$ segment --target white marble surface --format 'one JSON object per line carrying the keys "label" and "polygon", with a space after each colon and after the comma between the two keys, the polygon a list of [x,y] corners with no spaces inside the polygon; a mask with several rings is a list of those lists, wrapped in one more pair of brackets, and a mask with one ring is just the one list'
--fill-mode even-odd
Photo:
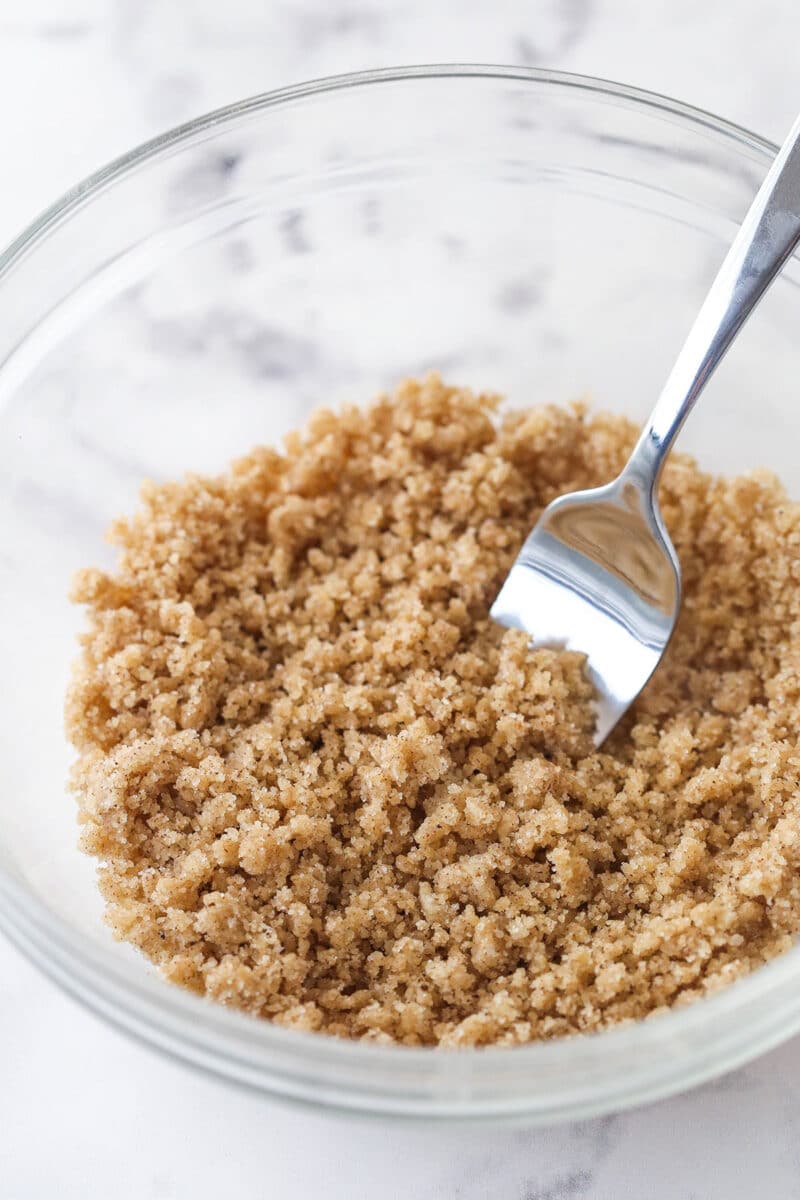
{"label": "white marble surface", "polygon": [[[397,1130],[296,1113],[198,1077],[134,1045],[67,1000],[0,939],[0,1200],[81,1199],[112,1195],[118,1200],[171,1200],[219,1196],[346,1199],[413,1196],[422,1200],[467,1200],[495,1196],[516,1200],[610,1200],[647,1195],[653,1200],[735,1200],[758,1193],[776,1200],[800,1195],[800,1040],[709,1086],[648,1108],[598,1121],[531,1132]],[[400,62],[460,60],[532,63],[593,73],[660,90],[722,113],[776,139],[786,130],[800,98],[796,71],[800,13],[795,0],[754,5],[743,0],[653,0],[645,6],[614,0],[394,0],[101,0],[4,0],[0,5],[0,141],[4,166],[0,202],[0,240],[4,241],[74,180],[131,145],[196,113],[252,93],[311,76]]]}

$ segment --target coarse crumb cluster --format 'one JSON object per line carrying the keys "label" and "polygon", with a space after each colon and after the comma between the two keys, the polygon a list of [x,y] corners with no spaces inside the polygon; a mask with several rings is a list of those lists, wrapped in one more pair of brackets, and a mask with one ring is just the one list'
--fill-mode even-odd
{"label": "coarse crumb cluster", "polygon": [[528,648],[525,636],[488,621],[489,605],[542,506],[564,491],[605,482],[619,471],[636,433],[624,418],[550,406],[496,418],[496,398],[446,386],[434,375],[360,410],[321,411],[278,452],[259,447],[222,476],[144,487],[142,511],[112,528],[121,556],[115,574],[84,570],[73,595],[92,619],[67,703],[68,730],[80,754],[74,772],[86,850],[100,860],[100,880],[112,925],[177,983],[287,1026],[360,1038],[418,1044],[519,1043],[608,1026],[708,993],[786,949],[800,928],[800,509],[766,473],[716,480],[676,454],[666,468],[661,492],[664,515],[680,556],[685,592],[679,628],[655,679],[600,753],[593,750],[591,696],[578,656]]}

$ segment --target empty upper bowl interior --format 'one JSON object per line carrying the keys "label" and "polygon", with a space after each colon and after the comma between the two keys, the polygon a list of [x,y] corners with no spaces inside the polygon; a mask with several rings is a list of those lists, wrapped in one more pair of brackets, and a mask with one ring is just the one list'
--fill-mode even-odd
{"label": "empty upper bowl interior", "polygon": [[[203,1003],[161,983],[131,950],[114,943],[104,924],[91,861],[78,853],[74,803],[64,790],[70,758],[63,731],[63,696],[82,618],[66,601],[70,575],[78,566],[113,562],[102,535],[113,516],[133,509],[141,480],[218,469],[257,442],[276,442],[317,406],[363,401],[407,375],[437,369],[450,381],[501,391],[514,407],[583,397],[641,419],[648,412],[700,301],[770,161],[770,146],[705,114],[612,84],[533,71],[468,67],[389,71],[342,78],[264,96],[194,122],[134,152],[75,189],[20,237],[0,263],[0,643],[4,672],[0,766],[0,925],[64,985],[119,1023],[183,1058],[276,1094],[354,1109],[432,1116],[548,1119],[613,1109],[717,1073],[794,1031],[800,1023],[795,953],[713,999],[646,1024],[571,1042],[511,1050],[445,1053],[342,1044],[281,1030]],[[680,443],[716,472],[770,466],[797,492],[799,272],[791,263],[716,376]]]}

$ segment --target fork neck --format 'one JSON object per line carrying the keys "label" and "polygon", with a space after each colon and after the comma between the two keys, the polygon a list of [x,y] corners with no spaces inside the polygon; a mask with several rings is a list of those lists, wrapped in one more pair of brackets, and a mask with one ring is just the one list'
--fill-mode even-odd
{"label": "fork neck", "polygon": [[652,506],[656,501],[658,485],[665,461],[674,439],[674,435],[667,438],[661,437],[652,422],[647,422],[628,460],[618,478],[619,483],[633,484],[646,503]]}

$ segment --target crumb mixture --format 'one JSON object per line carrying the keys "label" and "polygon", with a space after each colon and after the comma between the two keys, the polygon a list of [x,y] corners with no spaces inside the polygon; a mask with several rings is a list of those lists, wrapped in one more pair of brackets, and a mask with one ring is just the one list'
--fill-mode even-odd
{"label": "crumb mixture", "polygon": [[112,528],[121,556],[116,574],[83,570],[74,591],[92,619],[66,708],[69,732],[80,753],[74,775],[86,850],[100,860],[101,885],[115,933],[142,949],[170,980],[283,1025],[370,1040],[423,1044],[517,1043],[597,1029],[708,993],[786,949],[800,928],[800,509],[765,472],[730,480],[711,478],[679,454],[666,467],[661,493],[664,515],[680,556],[686,593],[679,625],[662,667],[602,752],[593,751],[591,696],[579,656],[527,647],[525,635],[489,622],[488,607],[541,508],[562,492],[606,482],[621,468],[637,432],[621,417],[550,407],[496,417],[496,398],[447,387],[434,377],[403,385],[365,410],[321,411],[279,451],[259,447],[222,476],[144,487],[142,511]]}

